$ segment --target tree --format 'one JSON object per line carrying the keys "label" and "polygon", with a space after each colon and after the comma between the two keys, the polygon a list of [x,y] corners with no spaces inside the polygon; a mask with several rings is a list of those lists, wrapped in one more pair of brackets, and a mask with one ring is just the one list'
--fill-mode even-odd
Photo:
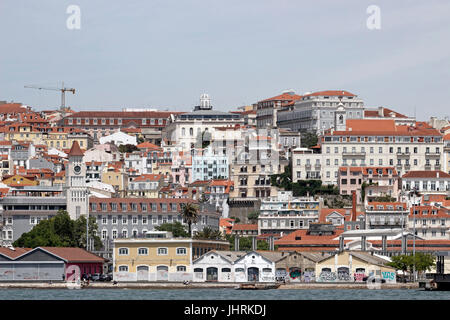
{"label": "tree", "polygon": [[[252,241],[251,237],[240,237],[239,242],[239,251],[248,251],[252,250]],[[267,241],[263,240],[257,240],[257,250],[269,250],[269,245]],[[235,235],[227,235],[226,234],[225,239],[229,241],[230,245],[230,250],[233,251],[235,250]],[[275,246],[275,249],[277,249],[277,246]]]}
{"label": "tree", "polygon": [[251,212],[248,215],[248,220],[252,222],[250,223],[256,223],[258,219],[260,212],[255,210]]}
{"label": "tree", "polygon": [[391,259],[392,261],[388,263],[387,264],[387,265],[392,267],[396,269],[396,270],[400,270],[404,273],[407,271],[412,262],[411,256],[407,255],[401,255],[397,256],[393,256]]}
{"label": "tree", "polygon": [[310,148],[318,144],[318,138],[317,134],[311,132],[307,132],[305,133],[304,133],[301,139],[301,146],[305,148]]}
{"label": "tree", "polygon": [[198,211],[199,211],[198,207],[191,203],[190,203],[183,205],[182,212],[180,213],[182,217],[184,222],[188,224],[188,232],[190,237],[192,236],[192,232],[191,227],[192,223],[196,223],[198,221],[199,217]]}
{"label": "tree", "polygon": [[[69,214],[64,210],[59,210],[57,215],[47,220],[42,220],[30,231],[21,235],[21,237],[14,242],[12,246],[34,248],[40,246],[69,247],[75,247],[86,248],[86,218],[83,216],[76,220],[71,220]],[[94,240],[94,249],[97,250],[101,249],[102,243],[99,237],[94,234],[98,228],[94,217],[90,217],[89,222],[89,237]]]}
{"label": "tree", "polygon": [[413,255],[407,255],[393,256],[391,261],[386,265],[393,267],[397,270],[401,270],[405,272],[409,270],[411,276],[413,275],[414,269],[421,273],[429,270],[435,266],[435,258],[430,254],[425,254],[420,252]]}
{"label": "tree", "polygon": [[209,227],[204,227],[202,231],[197,231],[195,234],[193,238],[196,239],[200,239],[217,240],[221,240],[224,238],[223,237],[222,233],[218,230],[213,230]]}
{"label": "tree", "polygon": [[130,144],[126,144],[126,145],[123,144],[118,147],[119,151],[119,152],[124,153],[132,153],[134,151],[140,150],[134,145]]}
{"label": "tree", "polygon": [[186,227],[184,226],[179,222],[176,222],[172,223],[165,223],[154,228],[158,231],[167,231],[172,233],[173,237],[177,238],[180,237],[189,237],[189,235],[187,231],[186,232]]}

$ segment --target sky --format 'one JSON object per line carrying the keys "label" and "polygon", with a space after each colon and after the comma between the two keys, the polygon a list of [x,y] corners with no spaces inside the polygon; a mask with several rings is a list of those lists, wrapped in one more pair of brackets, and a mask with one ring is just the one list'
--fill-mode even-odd
{"label": "sky", "polygon": [[[280,94],[283,90],[292,89],[298,94],[323,90],[348,90],[363,99],[366,107],[384,106],[426,121],[432,116],[448,117],[450,108],[450,0],[409,1],[353,0],[348,1],[322,0],[310,1],[288,0],[136,0],[118,1],[94,0],[0,0],[0,100],[20,102],[40,110],[59,107],[60,92],[24,88],[25,84],[58,87],[63,80],[66,87],[75,88],[76,94],[66,93],[66,104],[76,110],[120,110],[125,107],[166,109],[176,111],[188,111],[198,104],[202,92],[210,95],[214,109],[228,111]],[[80,29],[68,29],[67,20],[74,21],[71,13],[66,11],[72,4],[80,8]],[[372,4],[379,8],[379,29],[368,29],[367,20],[373,21],[373,11],[367,11]]]}

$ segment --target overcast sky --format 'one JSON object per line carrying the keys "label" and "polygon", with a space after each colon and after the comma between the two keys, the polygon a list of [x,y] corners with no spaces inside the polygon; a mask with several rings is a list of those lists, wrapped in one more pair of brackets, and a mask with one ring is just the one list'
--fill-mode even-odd
{"label": "overcast sky", "polygon": [[[68,87],[76,88],[76,94],[66,93],[66,104],[77,110],[120,109],[124,107],[149,107],[187,111],[197,104],[201,93],[209,93],[215,109],[227,111],[276,95],[287,89],[293,89],[300,94],[309,91],[344,89],[356,94],[364,100],[367,107],[385,106],[406,114],[425,120],[432,116],[444,117],[450,114],[450,0],[402,1],[358,0],[350,1],[248,0],[135,0],[120,1],[88,0],[0,0],[0,100],[13,100],[41,109],[57,107],[60,103],[60,92],[25,89],[23,85],[38,85],[55,86],[63,80]],[[81,10],[81,29],[69,30],[65,24],[70,15],[66,12],[68,5],[78,5]],[[371,30],[366,26],[368,5],[378,5],[381,15],[381,30]]]}

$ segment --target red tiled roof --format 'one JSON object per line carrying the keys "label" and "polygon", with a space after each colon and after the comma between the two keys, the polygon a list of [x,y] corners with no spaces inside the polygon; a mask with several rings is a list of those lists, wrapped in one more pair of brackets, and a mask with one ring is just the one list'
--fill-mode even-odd
{"label": "red tiled roof", "polygon": [[240,230],[257,231],[258,229],[258,225],[256,224],[234,224],[233,226],[233,230]]}
{"label": "red tiled roof", "polygon": [[[433,206],[416,206],[410,208],[410,213],[409,215],[412,219],[415,215],[416,218],[428,218],[432,219],[437,218],[450,218],[450,213],[448,209],[444,208],[440,208]],[[417,212],[416,216],[413,212]],[[436,212],[436,214],[432,214],[432,212]]]}
{"label": "red tiled roof", "polygon": [[162,148],[161,147],[151,143],[147,141],[137,145],[137,148],[142,149],[153,149],[162,150]]}
{"label": "red tiled roof", "polygon": [[376,135],[389,136],[442,136],[442,134],[437,130],[424,125],[425,124],[416,121],[416,126],[404,125],[396,125],[395,120],[391,119],[382,120],[366,119],[348,119],[346,122],[346,131],[339,131],[327,132],[325,136],[331,135],[336,136]]}
{"label": "red tiled roof", "polygon": [[439,178],[446,178],[450,178],[450,174],[446,173],[442,171],[409,171],[409,172],[403,175],[402,178],[438,178],[437,176],[439,175]]}
{"label": "red tiled roof", "polygon": [[[383,208],[383,210],[397,210],[397,206],[402,206],[403,210],[404,209],[408,208],[406,203],[398,202],[377,202],[373,201],[375,202],[368,202],[367,206],[372,206],[375,208],[372,210],[379,210],[378,207],[378,206],[382,206]],[[393,206],[393,209],[387,209],[387,206]]]}
{"label": "red tiled roof", "polygon": [[163,178],[163,175],[159,174],[144,174],[142,175],[137,177],[132,180],[136,182],[141,181],[158,181]]}
{"label": "red tiled roof", "polygon": [[12,250],[6,247],[0,247],[0,254],[2,254],[10,258],[14,259],[19,256],[33,249],[29,248],[14,248],[14,250]]}
{"label": "red tiled roof", "polygon": [[83,156],[84,154],[80,148],[80,147],[77,140],[76,139],[73,143],[71,148],[68,154],[68,156]]}
{"label": "red tiled roof", "polygon": [[277,100],[291,101],[298,100],[302,98],[302,96],[300,95],[285,93],[283,93],[283,94],[260,101],[260,102],[267,101],[279,101]]}
{"label": "red tiled roof", "polygon": [[70,263],[71,262],[93,262],[104,263],[105,259],[87,251],[81,248],[63,247],[41,247],[41,248],[58,256],[66,260]]}

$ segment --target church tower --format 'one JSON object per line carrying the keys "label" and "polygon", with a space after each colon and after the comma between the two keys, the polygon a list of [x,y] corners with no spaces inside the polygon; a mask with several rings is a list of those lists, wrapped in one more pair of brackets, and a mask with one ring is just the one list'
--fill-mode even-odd
{"label": "church tower", "polygon": [[342,101],[340,101],[336,110],[335,113],[334,125],[334,129],[337,131],[345,131],[346,129],[346,111]]}
{"label": "church tower", "polygon": [[86,167],[83,161],[83,153],[77,141],[74,141],[68,155],[68,164],[66,168],[66,194],[67,210],[71,218],[72,219],[76,219],[83,215],[87,214],[88,200],[87,193],[88,189],[86,185]]}

